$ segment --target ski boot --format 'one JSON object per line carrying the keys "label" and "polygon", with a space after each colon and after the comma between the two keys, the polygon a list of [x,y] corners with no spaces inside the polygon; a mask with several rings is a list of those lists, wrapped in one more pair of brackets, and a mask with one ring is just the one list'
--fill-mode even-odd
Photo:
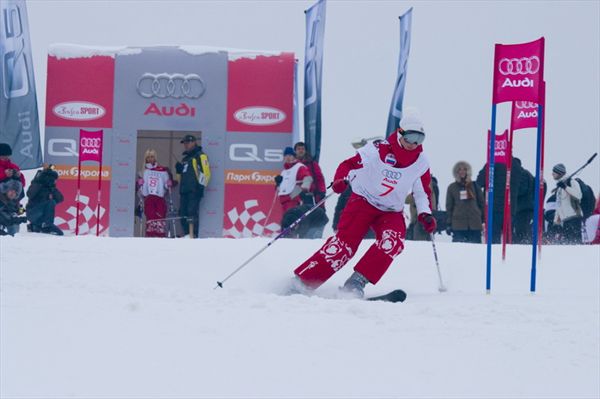
{"label": "ski boot", "polygon": [[357,298],[364,298],[364,289],[366,285],[369,281],[361,274],[355,271],[348,279],[340,289],[341,292],[346,296]]}

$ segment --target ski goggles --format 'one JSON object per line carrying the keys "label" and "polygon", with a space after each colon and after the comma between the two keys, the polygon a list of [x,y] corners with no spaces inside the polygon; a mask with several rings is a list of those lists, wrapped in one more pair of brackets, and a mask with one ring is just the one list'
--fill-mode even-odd
{"label": "ski goggles", "polygon": [[426,136],[422,133],[417,131],[406,131],[400,130],[401,137],[405,139],[404,140],[410,144],[414,144],[418,145],[422,144]]}

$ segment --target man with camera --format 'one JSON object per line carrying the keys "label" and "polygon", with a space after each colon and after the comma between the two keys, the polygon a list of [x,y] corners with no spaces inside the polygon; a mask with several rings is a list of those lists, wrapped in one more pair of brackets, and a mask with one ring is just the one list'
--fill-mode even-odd
{"label": "man with camera", "polygon": [[27,229],[33,232],[38,232],[56,235],[63,235],[63,231],[54,224],[55,210],[56,205],[64,200],[64,196],[56,187],[56,181],[58,178],[58,174],[54,169],[53,165],[45,165],[42,170],[37,172],[27,192],[28,202],[26,207],[27,219],[31,222]]}
{"label": "man with camera", "polygon": [[22,216],[18,216],[19,202],[19,197],[22,191],[22,186],[19,180],[10,179],[0,183],[0,235],[9,235],[13,236],[18,230],[18,225],[21,223],[26,223],[27,221],[26,217]]}

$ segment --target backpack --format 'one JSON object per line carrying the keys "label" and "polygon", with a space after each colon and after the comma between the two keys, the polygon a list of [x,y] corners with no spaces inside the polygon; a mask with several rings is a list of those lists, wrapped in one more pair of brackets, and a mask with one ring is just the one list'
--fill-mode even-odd
{"label": "backpack", "polygon": [[591,187],[583,182],[581,179],[577,178],[575,180],[579,183],[582,194],[582,197],[580,203],[584,219],[588,218],[592,213],[594,209],[595,203],[595,196],[593,191]]}

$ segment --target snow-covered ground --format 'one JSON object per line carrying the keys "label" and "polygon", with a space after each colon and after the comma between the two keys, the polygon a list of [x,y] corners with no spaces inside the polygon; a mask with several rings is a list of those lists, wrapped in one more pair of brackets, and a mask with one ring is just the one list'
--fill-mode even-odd
{"label": "snow-covered ground", "polygon": [[[0,238],[0,398],[68,398],[311,397],[596,398],[600,397],[600,247],[544,246],[538,270],[538,293],[529,294],[531,247],[510,246],[507,263],[501,263],[499,248],[495,246],[492,295],[485,295],[485,246],[441,242],[437,244],[444,279],[449,291],[440,295],[431,244],[411,241],[379,284],[368,288],[367,294],[379,294],[395,288],[404,288],[410,297],[401,304],[332,299],[357,258],[318,291],[318,297],[278,296],[295,266],[320,246],[323,240],[280,240],[225,284],[225,288],[214,290],[215,284],[269,241],[265,239],[221,239],[187,240],[39,236],[28,234]],[[363,243],[359,257],[369,244]]]}

